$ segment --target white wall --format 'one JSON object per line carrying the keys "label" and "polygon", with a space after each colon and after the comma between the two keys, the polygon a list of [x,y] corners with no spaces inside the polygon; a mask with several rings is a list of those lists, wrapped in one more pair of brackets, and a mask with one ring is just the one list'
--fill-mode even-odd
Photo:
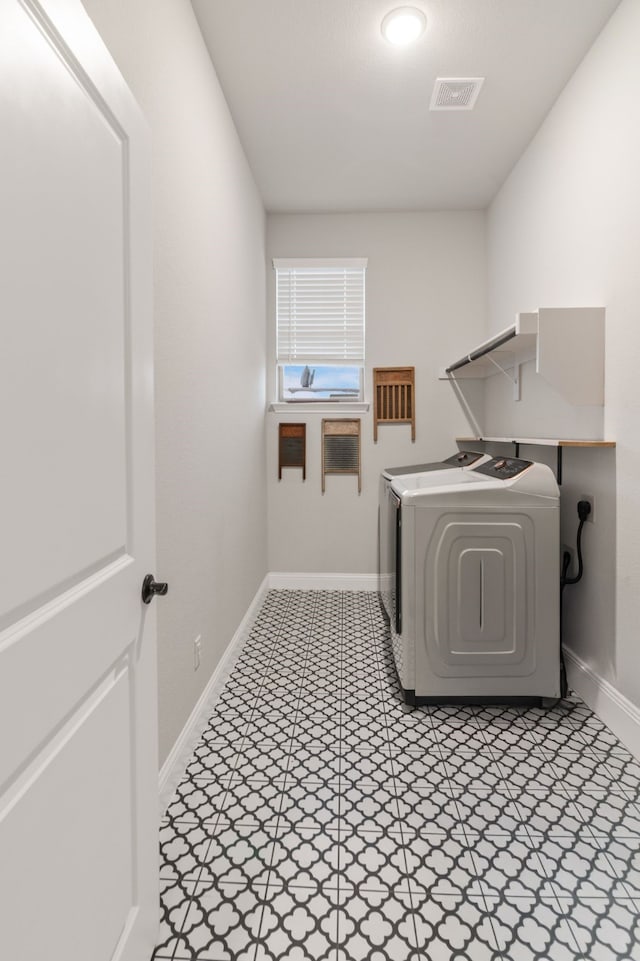
{"label": "white wall", "polygon": [[[600,491],[596,522],[585,530],[588,574],[567,599],[570,628],[569,644],[597,675],[615,686],[627,699],[640,706],[637,599],[640,594],[640,453],[638,363],[640,356],[640,270],[638,264],[640,248],[640,124],[638,106],[640,95],[640,2],[623,0],[493,203],[488,214],[489,315],[491,331],[511,324],[515,312],[536,306],[606,306],[606,398],[603,429],[606,438],[617,441],[616,456],[581,454],[565,470],[567,501],[595,486]],[[503,419],[516,418],[528,433],[561,435],[576,430],[598,429],[597,411],[568,411],[551,393],[530,392],[519,408],[495,394],[486,404],[486,431],[492,433]],[[580,345],[576,344],[575,364],[580,364]]]}
{"label": "white wall", "polygon": [[[144,112],[152,129],[155,261],[155,315],[158,577],[170,583],[169,595],[158,603],[161,759],[167,755],[266,573],[266,511],[264,437],[265,370],[265,212],[188,0],[85,0],[85,5]],[[194,673],[193,639],[201,633],[203,641],[202,666]]]}
{"label": "white wall", "polygon": [[[377,570],[377,506],[379,473],[384,467],[440,459],[456,451],[454,436],[470,432],[450,384],[437,381],[438,370],[462,354],[468,345],[482,339],[485,325],[485,274],[484,215],[480,212],[431,213],[292,215],[269,215],[267,225],[269,341],[268,395],[275,400],[275,280],[270,266],[272,257],[369,257],[366,279],[366,397],[371,400],[371,369],[376,366],[411,365],[416,367],[416,443],[411,443],[409,426],[380,426],[377,445],[373,443],[372,411],[357,415],[362,417],[362,494],[358,496],[355,476],[328,476],[324,496],[321,492],[320,459],[320,413],[267,414],[267,444],[269,532],[269,567],[271,571],[373,573]],[[307,479],[303,484],[300,470],[284,470],[282,482],[277,477],[277,424],[281,421],[307,423]]]}

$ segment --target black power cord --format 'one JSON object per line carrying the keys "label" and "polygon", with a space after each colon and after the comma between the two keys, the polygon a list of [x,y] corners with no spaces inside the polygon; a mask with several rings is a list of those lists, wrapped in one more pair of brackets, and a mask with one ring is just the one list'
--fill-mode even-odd
{"label": "black power cord", "polygon": [[561,696],[565,698],[568,688],[566,670],[562,645],[563,637],[562,594],[566,586],[578,583],[582,578],[584,569],[581,543],[583,526],[592,510],[589,502],[585,500],[580,500],[577,505],[579,524],[576,539],[576,545],[578,564],[577,574],[573,577],[568,577],[568,571],[571,561],[571,555],[568,551],[564,551],[562,565],[560,583],[560,645],[561,667]]}
{"label": "black power cord", "polygon": [[566,586],[580,582],[583,575],[583,562],[581,546],[582,530],[585,522],[591,512],[591,506],[589,502],[585,500],[578,501],[577,507],[579,519],[579,523],[576,542],[578,563],[578,572],[576,576],[571,578],[567,577],[568,568],[571,560],[571,556],[569,552],[565,551],[563,557],[562,573],[560,582],[561,590]]}

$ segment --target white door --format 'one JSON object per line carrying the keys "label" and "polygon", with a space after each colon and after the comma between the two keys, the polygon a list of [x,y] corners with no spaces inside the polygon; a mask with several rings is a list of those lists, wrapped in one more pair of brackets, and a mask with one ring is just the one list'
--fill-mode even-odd
{"label": "white door", "polygon": [[153,571],[153,487],[150,210],[147,129],[135,104],[78,0],[0,0],[0,956],[8,961],[147,961],[154,943],[157,911],[157,781],[155,613],[139,599],[144,574]]}

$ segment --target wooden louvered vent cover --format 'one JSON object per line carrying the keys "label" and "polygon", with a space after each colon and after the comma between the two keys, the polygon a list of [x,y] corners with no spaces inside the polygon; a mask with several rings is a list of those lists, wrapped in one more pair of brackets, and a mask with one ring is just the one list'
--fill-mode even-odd
{"label": "wooden louvered vent cover", "polygon": [[329,474],[356,474],[358,478],[358,492],[361,493],[361,452],[360,447],[361,423],[360,419],[322,419],[322,492],[325,493],[325,477]]}
{"label": "wooden louvered vent cover", "polygon": [[377,441],[378,424],[411,424],[411,439],[415,442],[415,367],[395,367],[391,368],[373,368],[374,402],[374,441]]}
{"label": "wooden louvered vent cover", "polygon": [[306,480],[306,423],[279,423],[279,450],[278,473],[279,480],[282,479],[282,468],[302,468],[302,479]]}

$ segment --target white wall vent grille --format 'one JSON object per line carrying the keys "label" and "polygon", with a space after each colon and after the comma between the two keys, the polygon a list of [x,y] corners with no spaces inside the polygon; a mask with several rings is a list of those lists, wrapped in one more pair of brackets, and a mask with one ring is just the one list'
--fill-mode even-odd
{"label": "white wall vent grille", "polygon": [[436,78],[430,105],[430,110],[471,110],[474,106],[484,80],[484,78]]}

